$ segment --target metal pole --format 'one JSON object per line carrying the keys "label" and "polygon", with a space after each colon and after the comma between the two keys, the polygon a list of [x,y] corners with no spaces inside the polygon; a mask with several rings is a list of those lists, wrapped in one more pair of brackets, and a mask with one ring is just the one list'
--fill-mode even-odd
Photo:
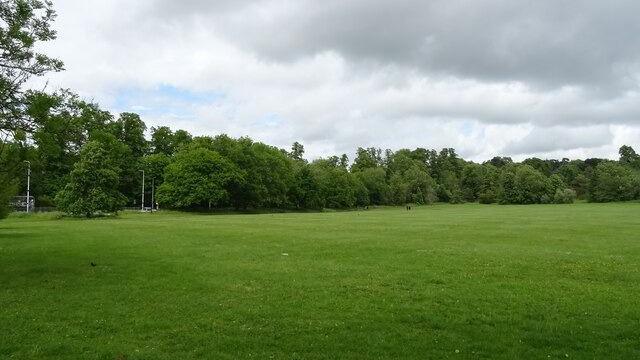
{"label": "metal pole", "polygon": [[152,178],[152,195],[151,193],[152,199],[151,197],[152,202],[151,206],[152,212],[154,211],[155,207],[155,198],[154,194],[155,186],[155,178]]}
{"label": "metal pole", "polygon": [[31,172],[30,165],[30,161],[24,161],[28,164],[27,179],[27,198],[26,211],[28,215],[30,208],[30,176]]}
{"label": "metal pole", "polygon": [[142,186],[141,203],[141,211],[144,211],[144,202],[145,178],[145,174],[144,170],[140,170],[142,173]]}

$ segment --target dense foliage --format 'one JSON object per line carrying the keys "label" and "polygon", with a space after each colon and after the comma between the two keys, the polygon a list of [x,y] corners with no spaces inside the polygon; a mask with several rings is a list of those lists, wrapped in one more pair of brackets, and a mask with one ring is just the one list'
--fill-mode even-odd
{"label": "dense foliage", "polygon": [[55,39],[57,33],[51,28],[51,24],[56,15],[49,0],[15,0],[11,1],[1,0],[0,5],[0,189],[0,218],[4,217],[9,212],[7,206],[10,198],[15,194],[16,186],[16,177],[22,169],[20,161],[21,157],[15,158],[16,151],[24,147],[25,133],[33,129],[33,124],[25,113],[28,93],[24,91],[24,85],[30,78],[44,75],[49,72],[62,70],[63,63],[36,51],[37,44]]}
{"label": "dense foliage", "polygon": [[108,148],[105,144],[98,141],[92,141],[83,146],[79,161],[75,164],[69,176],[69,181],[63,189],[56,195],[56,202],[61,210],[73,215],[91,217],[97,213],[113,213],[121,209],[126,199],[118,190],[119,181],[121,172],[115,157],[118,152]]}
{"label": "dense foliage", "polygon": [[[463,160],[451,147],[437,151],[420,148],[394,151],[359,147],[352,162],[344,155],[306,161],[304,157],[304,146],[297,142],[288,151],[254,141],[248,137],[232,138],[226,135],[194,137],[184,130],[174,131],[167,127],[152,127],[146,138],[147,126],[137,114],[124,113],[116,117],[68,91],[60,91],[54,94],[32,93],[27,98],[26,113],[35,127],[22,140],[5,143],[4,160],[23,170],[22,161],[29,160],[32,166],[32,191],[39,206],[55,206],[74,215],[92,216],[98,213],[114,212],[125,206],[139,207],[142,188],[142,169],[145,173],[145,206],[152,206],[151,191],[155,190],[155,202],[164,208],[189,209],[233,208],[238,209],[309,209],[362,207],[372,205],[390,205],[473,202],[509,204],[570,203],[577,199],[599,202],[640,199],[640,156],[629,146],[621,147],[619,161],[599,159],[575,160],[546,160],[531,158],[517,164],[509,158],[497,157],[481,164]],[[22,176],[0,194],[6,198],[25,188]]]}
{"label": "dense foliage", "polygon": [[[481,164],[463,160],[452,147],[438,151],[426,148],[385,150],[373,147],[357,149],[355,158],[351,163],[346,154],[308,161],[304,157],[304,146],[296,141],[289,152],[242,136],[236,140],[226,135],[194,137],[186,131],[162,126],[149,128],[136,113],[122,113],[117,118],[97,105],[83,100],[69,90],[60,90],[54,93],[23,91],[23,86],[30,77],[62,70],[63,63],[35,51],[37,44],[54,39],[56,35],[50,26],[55,17],[50,2],[45,0],[0,1],[0,93],[4,100],[0,106],[0,218],[6,215],[8,199],[26,189],[24,175],[26,161],[32,166],[32,192],[39,206],[55,206],[74,215],[90,216],[104,212],[114,212],[125,206],[155,206],[156,201],[164,207],[183,209],[235,208],[240,209],[272,208],[289,209],[352,208],[358,206],[473,202],[509,204],[569,203],[578,198],[595,202],[626,201],[640,198],[640,157],[631,146],[621,146],[619,161],[599,159],[573,160],[547,160],[531,158],[517,164],[507,157],[496,157]],[[147,181],[143,186],[141,172],[145,172]],[[144,195],[155,190],[155,198]]]}

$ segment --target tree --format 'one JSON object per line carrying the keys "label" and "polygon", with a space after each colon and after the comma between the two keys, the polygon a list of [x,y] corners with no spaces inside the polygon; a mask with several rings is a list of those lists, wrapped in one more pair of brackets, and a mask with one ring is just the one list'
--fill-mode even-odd
{"label": "tree", "polygon": [[171,155],[174,153],[173,142],[173,133],[169,127],[165,126],[158,127],[151,127],[151,146],[153,153],[160,154]]}
{"label": "tree", "polygon": [[323,207],[332,208],[351,208],[357,205],[366,205],[363,203],[366,189],[354,174],[347,171],[340,163],[338,157],[327,159],[318,159],[311,164],[311,169],[318,183],[323,201]]}
{"label": "tree", "polygon": [[629,168],[614,162],[601,162],[596,167],[591,181],[591,185],[589,191],[589,201],[594,202],[600,202],[623,201],[631,200],[637,198],[640,185],[640,180],[638,174],[634,172]]}
{"label": "tree", "polygon": [[497,168],[500,168],[507,165],[513,164],[513,160],[509,157],[502,157],[496,156],[489,161],[487,162]]}
{"label": "tree", "polygon": [[348,168],[349,160],[347,155],[346,154],[342,154],[339,161],[339,166],[344,169],[346,170]]}
{"label": "tree", "polygon": [[636,169],[640,169],[640,157],[631,146],[623,145],[619,150],[620,159],[620,163],[627,165]]}
{"label": "tree", "polygon": [[436,190],[437,184],[429,175],[423,165],[415,160],[413,165],[405,171],[401,173],[397,172],[393,174],[389,182],[390,200],[393,205],[400,205],[408,203],[425,204],[431,204],[437,200]]}
{"label": "tree", "polygon": [[63,69],[63,63],[36,51],[36,47],[41,43],[56,39],[56,32],[50,27],[56,16],[50,1],[30,0],[0,1],[0,158],[11,159],[12,163],[0,163],[0,215],[8,213],[7,204],[7,198],[14,195],[17,172],[22,159],[16,159],[4,156],[9,144],[19,142],[24,133],[32,130],[33,126],[25,114],[26,105],[25,94],[23,87],[30,78],[42,76],[51,71],[59,71]]}
{"label": "tree", "polygon": [[375,168],[382,164],[381,150],[373,147],[365,149],[360,147],[357,150],[356,157],[351,167],[352,172],[362,171],[366,169]]}
{"label": "tree", "polygon": [[80,150],[93,134],[104,131],[109,127],[112,120],[111,114],[100,109],[97,105],[80,100],[77,95],[67,90],[61,90],[51,94],[40,92],[29,92],[25,98],[27,102],[26,114],[31,120],[33,127],[31,138],[35,146],[31,160],[34,177],[32,187],[39,203],[53,206],[52,200],[56,193],[62,189],[68,181],[67,177],[74,165],[78,161]]}
{"label": "tree", "polygon": [[180,129],[175,131],[171,139],[171,146],[174,152],[179,150],[183,147],[190,144],[192,142],[193,138],[191,134],[184,130]]}
{"label": "tree", "polygon": [[148,145],[144,135],[147,128],[144,122],[140,118],[139,114],[123,112],[115,122],[111,124],[112,132],[116,137],[116,138],[129,147],[134,158],[138,159],[146,154]]}
{"label": "tree", "polygon": [[293,159],[297,161],[304,161],[303,157],[305,150],[304,151],[304,146],[300,143],[296,141],[292,145],[290,153],[289,151],[289,156]]}
{"label": "tree", "polygon": [[430,204],[436,201],[437,199],[435,188],[436,188],[436,183],[427,172],[421,164],[416,164],[402,175],[407,185],[407,202],[419,204]]}
{"label": "tree", "polygon": [[503,204],[525,204],[548,203],[552,201],[555,191],[549,179],[530,165],[508,165],[503,170],[499,180],[498,201]]}
{"label": "tree", "polygon": [[74,166],[69,177],[69,181],[56,197],[56,202],[60,210],[75,216],[91,217],[98,213],[113,213],[119,211],[127,200],[118,190],[120,170],[110,153],[108,146],[100,141],[90,141],[82,147],[79,161]]}
{"label": "tree", "polygon": [[288,192],[294,181],[293,163],[286,153],[275,147],[254,141],[247,137],[234,139],[226,135],[219,135],[212,139],[204,137],[194,139],[192,146],[203,146],[217,152],[234,163],[242,172],[242,178],[231,191],[231,201],[236,208],[269,208],[286,207],[292,205],[287,196]]}
{"label": "tree", "polygon": [[355,172],[355,175],[366,188],[369,195],[369,203],[375,205],[381,205],[386,203],[389,195],[389,188],[386,181],[386,172],[384,168],[380,167],[376,167],[374,168],[367,168],[357,172]]}
{"label": "tree", "polygon": [[56,32],[50,27],[56,16],[50,1],[46,0],[6,0],[0,2],[0,68],[0,132],[6,133],[12,133],[18,130],[31,130],[31,125],[24,115],[25,101],[22,87],[33,76],[42,76],[51,71],[59,71],[63,69],[63,64],[60,60],[54,59],[36,51],[38,43],[50,41],[56,39]]}
{"label": "tree", "polygon": [[109,124],[110,131],[121,144],[126,147],[122,156],[122,170],[120,182],[120,190],[127,198],[129,204],[135,204],[140,197],[142,181],[139,171],[142,167],[141,161],[143,156],[147,153],[148,145],[144,135],[146,129],[146,125],[140,118],[138,114],[130,113],[122,113],[116,121]]}
{"label": "tree", "polygon": [[239,180],[239,171],[233,163],[216,152],[203,148],[183,149],[175,155],[175,159],[166,167],[164,182],[158,189],[158,202],[168,207],[185,209],[194,207],[209,208],[226,204],[229,199],[229,185]]}
{"label": "tree", "polygon": [[498,169],[490,163],[485,163],[482,165],[483,171],[483,177],[482,182],[478,196],[478,201],[483,204],[489,204],[497,202],[498,186],[498,182],[500,174]]}
{"label": "tree", "polygon": [[170,164],[171,160],[167,155],[161,154],[151,154],[146,156],[141,159],[142,167],[145,172],[146,177],[151,180],[154,180],[156,186],[160,186],[162,184],[167,166]]}
{"label": "tree", "polygon": [[484,173],[485,167],[474,163],[469,163],[465,165],[465,166],[461,176],[460,183],[463,199],[466,201],[472,202],[477,201],[481,192],[484,179]]}
{"label": "tree", "polygon": [[0,199],[0,220],[6,217],[10,211],[9,207],[10,199],[17,193],[20,182],[14,175],[23,169],[20,159],[24,158],[25,147],[23,141],[18,141],[6,142],[0,141],[0,146],[3,150],[0,154],[0,169],[7,169],[11,167],[10,171],[0,171]]}
{"label": "tree", "polygon": [[320,186],[310,166],[305,163],[299,162],[294,168],[294,178],[292,186],[289,189],[288,197],[292,204],[295,208],[318,209],[322,208],[324,205],[322,198]]}

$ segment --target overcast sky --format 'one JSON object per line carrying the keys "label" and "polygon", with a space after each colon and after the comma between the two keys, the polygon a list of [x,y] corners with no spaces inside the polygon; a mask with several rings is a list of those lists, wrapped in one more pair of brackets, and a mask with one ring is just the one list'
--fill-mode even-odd
{"label": "overcast sky", "polygon": [[304,143],[309,158],[352,152],[360,145],[395,149],[421,147],[431,148],[454,147],[463,157],[481,161],[500,154],[520,159],[531,156],[555,158],[616,157],[620,144],[640,145],[640,1],[498,0],[347,0],[219,0],[112,0],[102,1],[56,0],[58,39],[46,47],[47,52],[65,61],[67,71],[49,77],[49,89],[68,87],[115,113],[125,111],[138,112],[149,126],[167,125],[201,135],[227,134],[248,136],[287,149],[294,140]]}

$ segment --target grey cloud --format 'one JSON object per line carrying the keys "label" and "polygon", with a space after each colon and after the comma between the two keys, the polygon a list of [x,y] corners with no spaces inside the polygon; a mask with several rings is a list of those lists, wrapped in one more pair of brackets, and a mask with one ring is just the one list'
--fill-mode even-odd
{"label": "grey cloud", "polygon": [[[461,154],[479,160],[501,155],[551,154],[555,156],[614,156],[620,143],[637,144],[639,137],[625,137],[627,129],[640,130],[640,34],[640,2],[625,1],[505,0],[399,0],[395,1],[365,0],[217,0],[156,0],[92,2],[58,0],[60,37],[52,46],[52,54],[66,60],[68,71],[52,76],[51,86],[69,87],[90,98],[97,98],[112,111],[123,87],[141,92],[164,84],[188,91],[217,92],[225,96],[209,104],[202,104],[191,119],[159,115],[148,118],[149,124],[182,127],[199,134],[227,133],[248,136],[283,147],[301,140],[314,156],[353,151],[357,146],[406,147],[456,147]],[[266,126],[257,121],[273,113],[282,119],[281,126]],[[142,99],[134,105],[154,107],[154,99]]]}
{"label": "grey cloud", "polygon": [[156,15],[174,19],[182,14],[196,16],[218,28],[224,36],[248,50],[278,61],[288,61],[326,51],[335,51],[354,61],[372,61],[384,64],[391,63],[416,68],[424,72],[493,81],[520,81],[539,86],[587,85],[599,89],[638,87],[637,73],[640,60],[640,23],[636,18],[640,11],[640,2],[630,0],[604,1],[562,1],[552,0],[530,1],[495,0],[466,1],[462,0],[422,0],[374,1],[368,0],[286,1],[241,1],[232,7],[228,1],[216,2],[192,0],[185,2],[158,0],[155,9],[164,9]]}
{"label": "grey cloud", "polygon": [[613,135],[608,126],[574,127],[567,127],[559,126],[557,127],[543,128],[537,127],[532,129],[523,139],[512,142],[503,149],[505,153],[514,155],[527,154],[546,153],[561,150],[565,151],[582,148],[591,148],[609,145],[613,139]]}

